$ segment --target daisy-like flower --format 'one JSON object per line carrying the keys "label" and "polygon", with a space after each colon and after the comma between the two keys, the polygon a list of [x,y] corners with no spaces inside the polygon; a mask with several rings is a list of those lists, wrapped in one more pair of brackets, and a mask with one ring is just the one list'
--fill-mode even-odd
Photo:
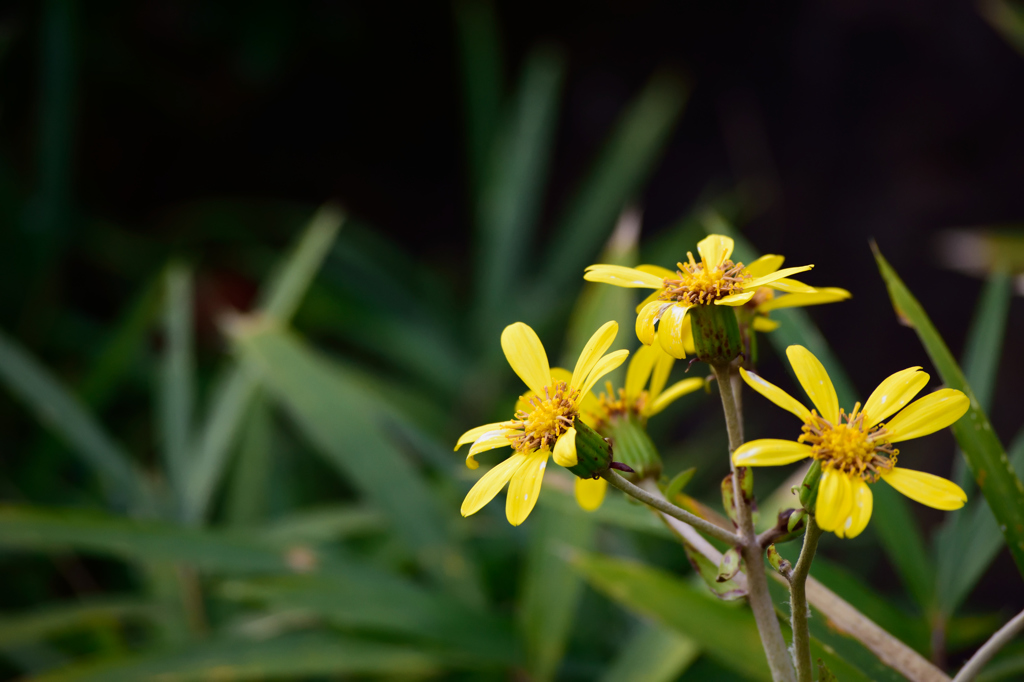
{"label": "daisy-like flower", "polygon": [[[691,378],[680,380],[666,389],[665,387],[675,360],[658,346],[641,346],[631,357],[627,370],[625,386],[616,391],[610,382],[606,382],[604,391],[594,400],[587,400],[582,407],[588,424],[593,424],[595,429],[603,435],[612,437],[615,445],[616,425],[628,420],[643,426],[648,418],[660,412],[673,402],[681,397],[704,387],[706,381],[702,378]],[[578,504],[587,511],[596,510],[602,504],[608,484],[604,478],[592,479],[576,478],[575,493]],[[617,449],[622,461],[636,470],[640,476],[645,476],[643,462],[630,462],[628,443],[622,443],[622,449]],[[661,470],[659,462],[654,477]]]}
{"label": "daisy-like flower", "polygon": [[871,517],[873,497],[868,484],[882,480],[911,499],[936,509],[953,510],[962,507],[967,498],[963,490],[954,483],[938,476],[896,466],[898,451],[894,444],[934,433],[956,422],[969,409],[969,399],[961,391],[947,388],[938,390],[914,402],[910,402],[928,382],[930,376],[918,367],[907,368],[888,377],[871,394],[862,408],[858,401],[849,414],[840,408],[833,384],[818,359],[804,347],[795,345],[787,348],[787,356],[800,383],[816,409],[809,409],[784,391],[754,373],[741,369],[741,376],[751,388],[803,421],[802,433],[796,441],[765,439],[748,442],[734,451],[733,460],[737,466],[768,466],[789,464],[808,457],[820,462],[821,472],[815,513],[819,527],[842,537],[855,537],[862,532]]}
{"label": "daisy-like flower", "polygon": [[750,301],[760,287],[767,287],[784,292],[813,293],[815,289],[788,277],[812,269],[811,265],[780,269],[782,256],[766,255],[747,265],[730,260],[735,243],[731,238],[713,233],[698,243],[699,261],[694,259],[692,252],[687,252],[688,262],[678,263],[676,272],[657,266],[643,265],[636,268],[603,264],[590,265],[583,276],[588,281],[602,282],[629,288],[647,288],[656,290],[639,306],[636,327],[637,337],[646,345],[657,343],[673,357],[681,359],[686,356],[686,337],[692,333],[686,319],[688,311],[696,307],[721,306],[741,306]]}
{"label": "daisy-like flower", "polygon": [[618,324],[612,321],[605,324],[591,337],[581,353],[573,371],[550,368],[545,350],[535,332],[524,323],[515,323],[505,328],[501,337],[501,345],[509,364],[530,390],[518,400],[513,420],[485,425],[469,430],[460,437],[455,449],[472,442],[466,462],[470,469],[478,468],[475,455],[499,447],[512,447],[513,455],[487,472],[472,488],[462,504],[462,516],[474,514],[494,498],[509,482],[505,514],[512,525],[519,525],[527,518],[536,503],[549,457],[553,456],[556,463],[564,467],[572,467],[577,465],[575,418],[580,417],[586,423],[584,408],[590,408],[587,402],[595,400],[590,388],[602,377],[622,364],[628,354],[625,349],[604,355],[617,334]]}

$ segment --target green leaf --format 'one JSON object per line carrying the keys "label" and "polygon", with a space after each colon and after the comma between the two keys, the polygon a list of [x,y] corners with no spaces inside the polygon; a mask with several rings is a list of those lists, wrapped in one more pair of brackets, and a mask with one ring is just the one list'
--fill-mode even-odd
{"label": "green leaf", "polygon": [[337,505],[293,513],[262,528],[259,532],[263,537],[272,542],[301,542],[315,544],[322,544],[336,541],[348,537],[379,533],[387,528],[387,519],[380,511],[359,505]]}
{"label": "green leaf", "polygon": [[[257,386],[255,378],[239,367],[232,365],[222,377],[208,412],[208,416],[192,447],[192,456],[183,501],[183,517],[187,522],[198,523],[207,515],[214,493],[226,467],[231,448],[239,431]],[[326,256],[341,225],[343,216],[334,206],[326,205],[315,214],[297,244],[271,277],[268,284],[261,292],[259,312],[281,325],[288,323]]]}
{"label": "green leaf", "polygon": [[[676,539],[674,535],[657,516],[644,506],[633,502],[627,496],[607,495],[600,508],[589,514],[595,522],[656,536],[665,539]],[[552,471],[547,474],[544,484],[545,493],[538,498],[538,506],[548,506],[562,514],[572,514],[579,508],[574,496],[572,480],[567,477],[559,476],[557,472]]]}
{"label": "green leaf", "polygon": [[88,599],[69,604],[56,604],[14,614],[8,611],[0,621],[0,648],[4,649],[51,638],[55,636],[98,627],[119,624],[124,621],[152,620],[158,617],[157,610],[153,604],[134,597],[106,597]]}
{"label": "green leaf", "polygon": [[0,331],[0,377],[12,392],[21,399],[43,425],[61,437],[97,475],[103,483],[108,499],[117,506],[128,504],[138,507],[152,503],[148,487],[128,455],[102,428],[71,393],[32,355],[4,333]]}
{"label": "green leaf", "polygon": [[946,386],[963,391],[971,400],[969,412],[951,427],[976,480],[998,523],[1017,566],[1024,574],[1024,488],[993,430],[986,414],[979,404],[957,363],[923,309],[876,247],[875,256],[898,315],[912,325]]}
{"label": "green leaf", "polygon": [[583,583],[578,573],[571,570],[566,561],[566,553],[571,550],[591,550],[596,529],[593,519],[579,508],[556,512],[552,507],[542,507],[531,514],[531,537],[519,600],[521,634],[526,647],[528,666],[532,679],[542,681],[554,679],[568,640],[582,592]]}
{"label": "green leaf", "polygon": [[656,624],[645,624],[624,645],[605,673],[600,677],[600,682],[672,682],[680,677],[700,655],[700,649],[693,640],[670,629]]}
{"label": "green leaf", "polygon": [[266,518],[268,501],[273,480],[273,448],[275,436],[273,421],[267,399],[258,391],[256,397],[252,400],[233,468],[225,513],[230,524],[237,526],[255,526]]}
{"label": "green leaf", "polygon": [[[709,656],[726,667],[751,679],[770,680],[771,676],[763,652],[753,615],[745,606],[708,598],[700,590],[671,575],[636,562],[595,555],[579,554],[572,562],[587,578],[594,587],[631,610],[688,637]],[[837,657],[831,650],[812,640],[812,655],[823,658],[833,670],[840,671],[843,682],[870,679],[856,667]]]}
{"label": "green leaf", "polygon": [[467,153],[470,169],[470,179],[477,194],[483,184],[499,122],[502,99],[502,61],[498,23],[492,3],[486,0],[461,0],[453,4],[460,50],[464,98],[466,113]]}
{"label": "green leaf", "polygon": [[390,517],[397,533],[425,566],[443,583],[462,593],[472,593],[476,588],[466,559],[455,545],[446,519],[455,517],[455,508],[445,514],[423,479],[394,441],[390,426],[401,418],[379,398],[371,387],[341,366],[315,353],[291,334],[258,322],[247,321],[236,329],[234,342],[245,365],[259,374],[265,384],[317,450],[349,481]]}
{"label": "green leaf", "polygon": [[696,471],[696,467],[689,467],[678,474],[669,482],[664,491],[664,495],[668,500],[672,500],[685,489],[686,485],[691,481]]}
{"label": "green leaf", "polygon": [[[927,551],[923,535],[913,516],[905,499],[888,485],[872,486],[875,518],[885,519],[885,523],[874,523],[869,526],[877,533],[888,558],[915,599],[924,608],[929,608],[935,599],[935,577],[933,563]],[[781,323],[778,329],[766,335],[780,357],[785,357],[785,349],[791,345],[803,345],[821,361],[834,385],[841,405],[852,407],[857,400],[857,393],[848,375],[806,310],[799,308],[790,308],[772,311],[772,316]],[[716,230],[735,238],[737,256],[746,263],[760,255],[736,230],[719,218],[713,223]]]}
{"label": "green leaf", "polygon": [[1024,10],[1019,3],[1012,0],[984,0],[979,7],[981,14],[1003,37],[1011,45],[1024,55]]}
{"label": "green leaf", "polygon": [[193,407],[195,399],[195,374],[193,316],[193,290],[191,272],[181,264],[169,266],[165,278],[165,293],[163,327],[164,339],[159,390],[159,431],[162,444],[161,453],[172,488],[180,495],[186,482],[188,448],[191,438]]}
{"label": "green leaf", "polygon": [[522,265],[529,262],[528,255],[541,208],[565,67],[562,56],[548,48],[533,50],[526,60],[520,86],[509,117],[498,137],[477,208],[479,256],[476,260],[478,283],[477,310],[483,325],[481,330],[488,339],[493,328],[499,329],[506,322],[504,302],[510,301],[524,275]]}
{"label": "green leaf", "polygon": [[415,650],[406,645],[385,644],[324,633],[297,633],[268,640],[220,639],[125,659],[77,665],[34,678],[32,682],[133,682],[158,679],[162,682],[203,681],[226,678],[233,681],[279,679],[293,679],[298,676],[374,675],[395,676],[421,676],[435,674],[444,666],[441,658],[433,654]]}
{"label": "green leaf", "polygon": [[410,583],[399,582],[387,576],[361,575],[359,580],[324,576],[295,575],[228,581],[219,588],[220,596],[236,601],[259,604],[276,612],[297,612],[317,616],[346,631],[387,632],[441,645],[469,660],[510,665],[522,664],[511,623],[498,617],[471,609],[454,602],[444,594],[427,591]]}
{"label": "green leaf", "polygon": [[546,254],[539,291],[546,297],[580,281],[585,266],[589,264],[613,227],[620,212],[633,200],[652,171],[685,104],[686,88],[675,76],[660,74],[655,76],[624,113],[588,175],[558,221],[553,240],[544,250]]}

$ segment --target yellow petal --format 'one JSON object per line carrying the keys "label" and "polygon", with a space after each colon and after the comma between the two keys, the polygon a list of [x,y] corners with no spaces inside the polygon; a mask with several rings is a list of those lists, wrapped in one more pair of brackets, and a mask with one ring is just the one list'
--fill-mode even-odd
{"label": "yellow petal", "polygon": [[812,294],[818,292],[815,288],[793,279],[787,278],[776,280],[767,285],[772,289],[789,293],[793,293]]}
{"label": "yellow petal", "polygon": [[891,375],[881,382],[869,397],[864,406],[863,411],[865,418],[865,427],[871,427],[886,419],[908,404],[928,382],[930,376],[918,367],[911,367]]}
{"label": "yellow petal", "polygon": [[656,290],[651,292],[647,297],[636,306],[635,312],[639,314],[642,309],[649,303],[659,299],[662,293],[662,290]]}
{"label": "yellow petal", "polygon": [[556,442],[552,452],[554,461],[559,465],[567,468],[575,466],[578,462],[576,450],[576,428],[570,427],[567,431],[560,436]]}
{"label": "yellow petal", "polygon": [[754,289],[788,277],[791,275],[810,270],[815,266],[807,265],[782,269],[770,274],[743,282],[743,287],[745,290]]}
{"label": "yellow petal", "polygon": [[853,506],[853,480],[848,474],[827,467],[822,473],[820,481],[815,513],[818,524],[823,530],[832,532],[839,528],[851,514]]}
{"label": "yellow petal", "polygon": [[606,283],[625,288],[648,288],[659,289],[663,287],[663,278],[638,269],[623,266],[606,264],[598,264],[587,267],[583,278],[588,281]]}
{"label": "yellow petal", "polygon": [[912,403],[884,425],[889,434],[885,438],[893,443],[900,442],[934,433],[952,424],[962,417],[969,410],[970,402],[966,395],[956,389],[945,388],[936,391]]}
{"label": "yellow petal", "polygon": [[660,318],[664,309],[673,304],[663,301],[657,300],[649,303],[639,312],[636,322],[636,332],[639,340],[645,345],[651,345],[655,342],[656,334],[656,323]]}
{"label": "yellow petal", "polygon": [[578,389],[582,384],[600,358],[610,346],[617,335],[618,325],[616,321],[609,321],[602,325],[590,338],[581,353],[572,374],[572,378],[569,388]]}
{"label": "yellow petal", "polygon": [[746,304],[756,293],[756,289],[736,294],[729,295],[715,301],[716,306],[717,305],[738,306]]}
{"label": "yellow petal", "polygon": [[824,368],[819,361],[812,353],[802,346],[792,345],[787,348],[787,356],[801,385],[817,409],[819,414],[834,425],[839,425],[839,412],[838,401],[835,389]]}
{"label": "yellow petal", "polygon": [[646,264],[637,266],[637,270],[656,276],[662,279],[675,279],[679,276],[677,272],[657,265]]}
{"label": "yellow petal", "polygon": [[815,293],[793,294],[776,297],[761,304],[757,308],[759,312],[768,312],[772,310],[791,307],[803,307],[831,303],[851,298],[851,294],[846,290],[838,288],[817,288]]}
{"label": "yellow petal", "polygon": [[754,318],[752,325],[754,330],[760,332],[772,332],[780,326],[780,322],[764,316],[759,315]]}
{"label": "yellow petal", "polygon": [[545,350],[534,330],[524,323],[518,322],[506,327],[503,331],[501,337],[501,346],[510,365],[515,372],[531,390],[538,394],[543,394],[545,388],[550,380],[550,369]]}
{"label": "yellow petal", "polygon": [[778,406],[794,414],[804,422],[810,419],[810,411],[804,405],[780,388],[764,379],[759,375],[740,368],[740,373],[745,382],[754,390],[771,401]]}
{"label": "yellow petal", "polygon": [[522,465],[526,462],[527,458],[524,454],[516,453],[484,474],[471,489],[467,495],[461,507],[461,515],[466,516],[472,515],[492,500]]}
{"label": "yellow petal", "polygon": [[789,464],[810,456],[812,449],[809,445],[787,440],[773,439],[759,439],[742,444],[733,454],[733,462],[738,466],[772,466]]}
{"label": "yellow petal", "polygon": [[596,422],[600,419],[594,419],[595,415],[603,415],[598,398],[591,392],[583,393],[578,405],[581,420],[589,426],[594,427]]}
{"label": "yellow petal", "polygon": [[906,496],[927,506],[942,510],[953,510],[961,508],[967,500],[967,495],[958,485],[944,478],[923,472],[895,467],[891,471],[882,474],[883,480]]}
{"label": "yellow petal", "polygon": [[662,393],[653,398],[644,411],[645,416],[652,416],[661,412],[670,404],[679,398],[685,395],[704,388],[705,383],[705,379],[695,377],[682,380],[674,384]]}
{"label": "yellow petal", "polygon": [[716,268],[731,256],[734,246],[734,240],[727,236],[715,234],[711,234],[699,242],[697,246],[698,252],[711,268]]}
{"label": "yellow petal", "polygon": [[479,437],[485,433],[503,428],[507,426],[510,422],[502,422],[498,423],[492,423],[479,426],[469,430],[460,436],[454,449],[457,451],[462,445],[475,442]]}
{"label": "yellow petal", "polygon": [[639,396],[651,375],[657,360],[666,355],[656,346],[642,346],[633,353],[628,366],[624,388],[627,398],[634,399]]}
{"label": "yellow petal", "polygon": [[[670,375],[676,359],[666,353],[658,346],[652,346],[656,351],[657,357],[652,374],[648,390],[648,400],[655,400],[661,393]],[[693,352],[692,333],[687,333],[684,338],[684,342],[687,352]]]}
{"label": "yellow petal", "polygon": [[579,506],[584,510],[590,512],[596,511],[601,505],[605,496],[608,484],[606,480],[602,478],[594,479],[588,479],[576,478],[575,485],[575,496]]}
{"label": "yellow petal", "polygon": [[596,382],[602,377],[615,369],[624,362],[629,353],[628,350],[623,349],[608,354],[599,359],[588,376],[581,389],[582,394],[589,392]]}
{"label": "yellow petal", "polygon": [[511,444],[506,435],[505,429],[500,429],[482,434],[473,444],[468,453],[466,460],[466,465],[471,469],[476,469],[480,464],[474,459],[477,454],[497,448],[510,446]]}
{"label": "yellow petal", "polygon": [[851,479],[852,495],[852,502],[850,514],[835,531],[839,537],[852,538],[857,536],[863,531],[871,517],[873,506],[873,495],[867,483],[860,478]]}
{"label": "yellow petal", "polygon": [[760,257],[745,267],[745,272],[755,278],[761,277],[772,273],[778,270],[782,265],[784,261],[784,257],[780,255],[767,254]]}
{"label": "yellow petal", "polygon": [[520,525],[528,516],[533,509],[540,491],[550,451],[546,450],[538,450],[526,456],[526,460],[514,474],[509,485],[506,504],[506,515],[509,522],[514,526]]}
{"label": "yellow petal", "polygon": [[685,344],[686,336],[690,331],[690,322],[686,318],[689,307],[678,303],[668,307],[663,313],[658,325],[656,337],[661,348],[669,355],[678,359],[683,359],[686,355]]}

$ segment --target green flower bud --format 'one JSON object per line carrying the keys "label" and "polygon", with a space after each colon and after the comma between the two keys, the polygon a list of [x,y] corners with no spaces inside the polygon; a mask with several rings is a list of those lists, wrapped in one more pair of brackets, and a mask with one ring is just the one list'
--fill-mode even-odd
{"label": "green flower bud", "polygon": [[689,309],[688,314],[691,318],[692,329],[697,359],[715,366],[727,365],[742,353],[743,349],[735,313],[731,306],[713,305],[695,305]]}
{"label": "green flower bud", "polygon": [[733,474],[729,473],[722,481],[721,486],[721,490],[724,510],[731,520],[735,523],[737,522],[737,513],[734,494],[733,481]]}
{"label": "green flower bud", "polygon": [[741,554],[739,548],[733,547],[723,554],[719,567],[719,573],[715,580],[720,583],[729,581],[739,572],[741,565]]}
{"label": "green flower bud", "polygon": [[777,550],[773,543],[766,549],[766,557],[770,565],[778,572],[782,575],[788,577],[792,570],[791,563],[784,559]]}
{"label": "green flower bud", "polygon": [[576,417],[573,425],[576,430],[576,447],[577,465],[568,468],[574,475],[585,479],[598,478],[608,470],[613,460],[612,447],[607,440],[577,417]]}

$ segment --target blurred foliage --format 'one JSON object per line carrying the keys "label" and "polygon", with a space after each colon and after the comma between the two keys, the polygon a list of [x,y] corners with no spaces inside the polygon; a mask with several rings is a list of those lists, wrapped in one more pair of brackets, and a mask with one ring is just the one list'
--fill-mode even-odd
{"label": "blurred foliage", "polygon": [[[570,479],[552,471],[539,506],[524,527],[510,528],[494,505],[468,520],[458,516],[459,501],[473,480],[450,447],[464,427],[507,414],[513,378],[500,355],[498,332],[512,320],[526,321],[571,359],[597,323],[620,320],[619,346],[632,348],[634,292],[583,284],[580,273],[590,261],[673,264],[703,233],[710,206],[740,225],[746,216],[733,196],[702,203],[655,239],[640,241],[640,214],[631,207],[656,165],[688,99],[686,81],[670,70],[654,73],[623,111],[564,201],[555,203],[549,185],[567,56],[547,44],[529,51],[507,90],[496,15],[488,3],[463,1],[453,6],[464,93],[468,193],[474,225],[474,257],[462,281],[332,204],[321,208],[217,198],[180,207],[167,221],[202,238],[202,248],[230,252],[231,267],[209,271],[200,250],[175,249],[89,215],[74,205],[71,190],[77,4],[69,0],[46,0],[40,15],[39,50],[39,107],[33,179],[17,185],[0,169],[0,213],[20,229],[5,235],[4,331],[0,331],[1,422],[5,428],[0,544],[4,581],[0,650],[4,677],[49,680],[406,678],[580,680],[766,679],[767,670],[750,613],[708,594],[671,533],[643,508],[616,496],[591,515],[577,509]],[[969,597],[1010,537],[1018,541],[1020,500],[1010,494],[973,500],[930,537],[899,497],[878,493],[875,509],[885,519],[852,543],[828,539],[813,575],[914,649],[938,662],[975,646],[999,626],[1004,614],[978,611]],[[956,434],[972,469],[1008,460],[1006,476],[981,483],[1011,491],[1024,466],[1024,434],[1004,450],[985,417],[1008,313],[1010,277],[996,268],[976,313],[963,373],[892,271],[885,273],[898,307],[912,319],[946,384],[975,388],[974,418],[985,430]],[[703,395],[680,400],[652,433],[666,455],[667,477],[716,510],[725,441],[699,417]],[[813,618],[814,653],[839,680],[898,679],[867,648]],[[826,364],[844,403],[854,403],[854,386],[805,310],[786,310],[771,345],[805,344]],[[75,290],[77,273],[59,272],[70,248],[94,271],[112,273],[120,288],[104,318],[74,296],[55,306],[55,286]],[[903,587],[885,595],[860,571],[881,548]],[[1011,647],[991,667],[985,679],[1010,679],[1024,668],[1024,653]],[[254,48],[243,53],[254,78],[272,73],[274,60]],[[789,485],[767,473],[757,492],[763,500],[785,498]],[[275,23],[256,13],[249,26],[254,42]],[[69,234],[72,225],[88,225],[87,238]],[[288,235],[298,235],[282,257],[277,249]]]}

